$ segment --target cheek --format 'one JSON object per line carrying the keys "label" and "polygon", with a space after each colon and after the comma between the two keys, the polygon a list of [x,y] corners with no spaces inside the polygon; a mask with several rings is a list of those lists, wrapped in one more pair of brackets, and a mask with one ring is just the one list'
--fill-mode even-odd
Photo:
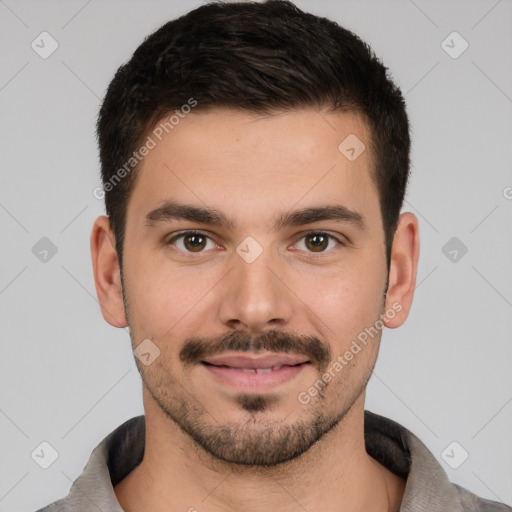
{"label": "cheek", "polygon": [[[170,267],[157,262],[152,262],[150,257],[133,259],[126,267],[125,281],[130,313],[131,327],[137,329],[139,335],[158,338],[171,329],[187,314],[207,291],[207,286],[202,284],[200,279],[185,276],[179,271],[171,271]],[[148,329],[152,332],[139,332]]]}
{"label": "cheek", "polygon": [[212,292],[219,283],[223,275],[221,266],[200,269],[193,265],[176,266],[163,256],[157,258],[148,252],[144,255],[142,250],[140,255],[130,261],[126,274],[126,286],[129,302],[131,328],[138,338],[165,339],[169,342],[196,334],[195,329],[190,330],[190,326],[197,327],[198,319],[206,320],[207,316],[216,309]]}
{"label": "cheek", "polygon": [[317,276],[313,279],[305,279],[302,275],[302,282],[297,284],[300,289],[299,296],[305,298],[305,302],[312,313],[309,318],[312,323],[317,326],[327,339],[332,339],[337,351],[341,350],[346,343],[348,343],[366,328],[374,324],[382,308],[383,300],[383,291],[382,276],[375,271],[371,272],[358,271],[356,267],[350,267],[350,271],[344,271],[328,276]]}

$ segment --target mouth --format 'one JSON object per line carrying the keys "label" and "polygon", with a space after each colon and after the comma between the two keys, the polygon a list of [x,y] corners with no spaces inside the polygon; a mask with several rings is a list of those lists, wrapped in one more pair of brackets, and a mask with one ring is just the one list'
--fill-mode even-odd
{"label": "mouth", "polygon": [[241,391],[264,391],[289,381],[294,378],[312,362],[303,357],[286,354],[267,353],[262,355],[250,354],[243,354],[237,353],[223,354],[200,361],[204,368],[214,377],[216,381]]}

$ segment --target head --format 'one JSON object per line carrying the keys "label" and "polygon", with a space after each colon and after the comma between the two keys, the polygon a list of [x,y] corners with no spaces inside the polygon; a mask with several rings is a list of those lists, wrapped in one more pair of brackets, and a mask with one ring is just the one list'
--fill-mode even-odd
{"label": "head", "polygon": [[[313,107],[330,112],[356,112],[363,117],[371,133],[370,147],[373,163],[370,173],[378,189],[388,262],[409,175],[410,161],[410,141],[408,120],[402,95],[368,45],[351,32],[332,21],[302,11],[290,2],[273,0],[262,3],[210,3],[164,25],[148,37],[137,49],[130,60],[119,68],[109,87],[98,118],[97,128],[106,211],[114,231],[121,269],[127,206],[137,179],[140,157],[132,154],[143,147],[149,134],[158,142],[159,136],[173,130],[182,115],[224,107],[259,114],[267,114]],[[164,119],[162,127],[152,133]]]}
{"label": "head", "polygon": [[[97,129],[107,216],[97,220],[91,239],[97,291],[105,318],[114,326],[130,326],[133,348],[150,347],[149,353],[160,354],[148,365],[136,359],[145,387],[145,406],[165,415],[211,455],[225,461],[243,464],[275,465],[298,456],[338,424],[356,403],[360,404],[376,358],[383,326],[396,327],[405,320],[412,300],[418,254],[417,222],[412,214],[400,214],[409,174],[410,137],[404,99],[371,49],[353,33],[328,20],[303,12],[290,2],[273,0],[263,3],[210,3],[162,26],[139,46],[129,61],[118,69],[100,110]],[[254,367],[256,354],[260,364],[283,367],[270,373],[283,382],[250,383],[254,372],[228,373],[235,367]]]}

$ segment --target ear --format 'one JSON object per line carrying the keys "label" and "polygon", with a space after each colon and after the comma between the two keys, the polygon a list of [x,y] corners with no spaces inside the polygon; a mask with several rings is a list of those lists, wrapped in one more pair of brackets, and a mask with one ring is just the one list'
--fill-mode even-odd
{"label": "ear", "polygon": [[105,320],[112,326],[122,328],[128,325],[125,313],[122,292],[122,288],[119,263],[115,246],[115,238],[110,226],[109,220],[107,216],[100,216],[96,220],[93,226],[90,241],[94,277],[96,290],[100,305],[102,314]]}
{"label": "ear", "polygon": [[393,239],[388,286],[386,297],[386,311],[395,312],[394,316],[386,315],[384,322],[386,327],[393,328],[401,326],[407,318],[412,304],[416,282],[416,278],[419,255],[419,229],[417,217],[409,211],[400,215],[398,226]]}

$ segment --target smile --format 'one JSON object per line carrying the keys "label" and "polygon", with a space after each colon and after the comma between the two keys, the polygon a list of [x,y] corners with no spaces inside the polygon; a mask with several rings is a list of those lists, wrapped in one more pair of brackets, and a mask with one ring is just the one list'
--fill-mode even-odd
{"label": "smile", "polygon": [[227,385],[240,391],[265,391],[289,381],[297,376],[307,366],[312,364],[303,357],[293,356],[286,354],[276,354],[256,355],[236,353],[232,354],[224,354],[201,362],[203,367],[213,376],[216,382]]}

